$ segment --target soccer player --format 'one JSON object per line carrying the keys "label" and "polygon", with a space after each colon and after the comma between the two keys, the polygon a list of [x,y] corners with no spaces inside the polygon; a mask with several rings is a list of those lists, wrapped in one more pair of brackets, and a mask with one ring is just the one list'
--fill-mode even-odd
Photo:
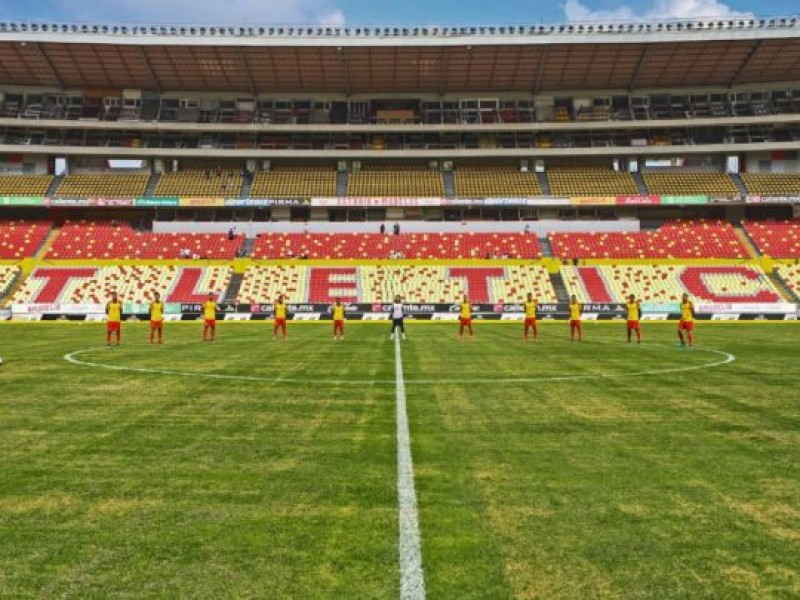
{"label": "soccer player", "polygon": [[337,298],[335,303],[332,308],[333,322],[333,334],[335,340],[344,340],[344,318],[345,310],[340,298]]}
{"label": "soccer player", "polygon": [[163,344],[163,303],[160,298],[160,294],[156,291],[153,296],[153,300],[149,306],[150,332],[150,344],[154,343],[155,335],[157,332],[158,344]]}
{"label": "soccer player", "polygon": [[472,326],[472,307],[467,295],[465,294],[460,305],[460,324],[458,338],[460,341],[463,335],[464,329],[467,328],[469,332],[470,338],[474,340],[474,334]]}
{"label": "soccer player", "polygon": [[536,315],[538,307],[538,302],[533,297],[532,293],[528,293],[526,302],[524,304],[525,313],[524,328],[524,340],[529,340],[529,329],[532,329],[534,342],[538,341],[538,332],[536,319]]}
{"label": "soccer player", "polygon": [[118,296],[116,292],[112,292],[111,300],[106,304],[107,324],[107,346],[111,346],[112,333],[114,333],[116,337],[116,346],[119,346],[121,342],[121,321],[123,308],[122,303],[118,300]]}
{"label": "soccer player", "polygon": [[687,331],[688,343],[688,347],[692,349],[694,342],[694,306],[687,293],[684,293],[680,304],[681,314],[681,319],[678,326],[678,335],[680,342],[682,348],[686,347],[683,331]]}
{"label": "soccer player", "polygon": [[580,343],[582,340],[582,325],[581,321],[582,307],[575,295],[572,295],[570,299],[569,309],[570,313],[570,340],[574,341],[576,332]]}
{"label": "soccer player", "polygon": [[637,343],[641,344],[640,314],[641,312],[641,302],[635,298],[635,295],[631,294],[626,305],[627,311],[627,340],[630,344],[632,331],[636,330]]}
{"label": "soccer player", "polygon": [[286,341],[287,335],[287,327],[286,323],[287,317],[287,308],[282,294],[280,294],[274,304],[274,316],[273,339],[276,339],[278,330],[281,330],[282,334],[282,339]]}
{"label": "soccer player", "polygon": [[406,341],[406,335],[404,325],[404,308],[402,302],[401,296],[396,295],[391,309],[392,328],[391,330],[390,339],[394,340],[396,330],[399,328],[402,335],[402,339]]}
{"label": "soccer player", "polygon": [[204,322],[203,335],[203,341],[209,341],[213,342],[215,340],[216,320],[216,309],[217,307],[213,292],[209,292],[207,300],[203,303],[202,308]]}

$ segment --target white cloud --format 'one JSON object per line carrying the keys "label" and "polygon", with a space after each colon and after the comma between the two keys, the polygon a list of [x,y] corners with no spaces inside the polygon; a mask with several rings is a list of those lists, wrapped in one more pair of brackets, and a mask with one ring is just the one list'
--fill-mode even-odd
{"label": "white cloud", "polygon": [[302,25],[315,24],[335,26],[343,25],[346,20],[343,11],[336,5],[335,0],[96,0],[92,2],[76,2],[72,0],[57,0],[59,11],[67,21],[89,21],[97,23],[114,22],[204,24],[247,25]]}
{"label": "white cloud", "polygon": [[635,7],[621,6],[611,9],[604,9],[594,10],[584,4],[579,0],[566,0],[563,8],[568,22],[579,22],[617,20],[689,19],[700,18],[752,17],[754,13],[735,11],[726,4],[717,0],[654,0],[643,5]]}

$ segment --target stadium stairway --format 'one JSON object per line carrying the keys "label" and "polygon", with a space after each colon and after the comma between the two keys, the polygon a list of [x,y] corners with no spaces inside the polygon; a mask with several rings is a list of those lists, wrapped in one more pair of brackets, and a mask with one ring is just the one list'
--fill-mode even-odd
{"label": "stadium stairway", "polygon": [[54,177],[49,186],[45,194],[48,198],[54,196],[58,188],[66,175],[62,174]]}
{"label": "stadium stairway", "polygon": [[155,173],[151,176],[145,191],[145,197],[153,197],[156,187],[160,179],[161,175],[157,173]]}
{"label": "stadium stairway", "polygon": [[561,273],[550,273],[550,278],[552,286],[556,294],[559,303],[569,303],[569,295]]}
{"label": "stadium stairway", "polygon": [[444,185],[445,197],[449,198],[453,198],[456,196],[455,187],[455,178],[454,173],[451,169],[443,172],[443,179]]}
{"label": "stadium stairway", "polygon": [[256,238],[246,238],[242,247],[240,251],[242,257],[248,257],[252,256],[252,254],[255,244]]}
{"label": "stadium stairway", "polygon": [[14,279],[11,284],[7,289],[7,293],[0,295],[0,307],[7,307],[11,302],[11,300],[15,294],[23,284],[25,280],[25,276],[20,271]]}
{"label": "stadium stairway", "polygon": [[36,259],[42,259],[46,256],[60,232],[60,228],[53,226],[48,233],[36,251],[35,256]]}
{"label": "stadium stairway", "polygon": [[793,303],[800,302],[800,298],[795,294],[778,273],[773,271],[767,273],[767,276],[772,283],[786,302]]}
{"label": "stadium stairway", "polygon": [[536,175],[540,188],[544,196],[552,196],[552,190],[549,183],[546,172],[537,172]]}
{"label": "stadium stairway", "polygon": [[338,171],[336,181],[337,197],[342,198],[347,195],[348,175],[346,171]]}
{"label": "stadium stairway", "polygon": [[553,253],[552,246],[549,239],[546,236],[539,238],[539,242],[541,251],[543,257],[552,257]]}
{"label": "stadium stairway", "polygon": [[749,193],[743,181],[738,173],[730,173],[729,176],[735,185],[739,193],[743,196],[748,196]]}
{"label": "stadium stairway", "polygon": [[241,191],[240,196],[242,198],[249,198],[252,185],[253,181],[253,174],[245,170],[243,178]]}
{"label": "stadium stairway", "polygon": [[737,236],[747,251],[750,257],[757,259],[761,257],[755,244],[752,239],[740,223],[732,223]]}
{"label": "stadium stairway", "polygon": [[649,191],[643,178],[641,172],[632,172],[631,175],[635,183],[640,195],[646,196],[649,195]]}
{"label": "stadium stairway", "polygon": [[240,289],[242,285],[244,274],[234,272],[231,277],[224,299],[225,302],[229,302],[231,303],[235,302],[239,294]]}

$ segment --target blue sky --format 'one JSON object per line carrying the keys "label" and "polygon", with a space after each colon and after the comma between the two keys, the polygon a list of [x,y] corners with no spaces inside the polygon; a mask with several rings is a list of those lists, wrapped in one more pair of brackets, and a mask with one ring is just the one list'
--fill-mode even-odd
{"label": "blue sky", "polygon": [[612,19],[720,17],[751,13],[766,16],[798,14],[800,10],[798,0],[622,0],[511,0],[497,5],[487,0],[158,0],[0,0],[0,19],[78,21],[99,23],[126,22],[260,24],[304,24],[395,25],[551,23]]}

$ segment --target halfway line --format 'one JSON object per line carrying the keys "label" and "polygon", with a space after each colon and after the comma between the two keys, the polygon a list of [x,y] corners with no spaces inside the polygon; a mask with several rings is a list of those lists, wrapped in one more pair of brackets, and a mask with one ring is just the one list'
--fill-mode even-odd
{"label": "halfway line", "polygon": [[396,395],[397,447],[399,527],[400,594],[401,600],[424,600],[426,596],[424,575],[422,560],[418,513],[414,482],[414,476],[406,402],[405,384],[399,335],[395,335],[395,373]]}

